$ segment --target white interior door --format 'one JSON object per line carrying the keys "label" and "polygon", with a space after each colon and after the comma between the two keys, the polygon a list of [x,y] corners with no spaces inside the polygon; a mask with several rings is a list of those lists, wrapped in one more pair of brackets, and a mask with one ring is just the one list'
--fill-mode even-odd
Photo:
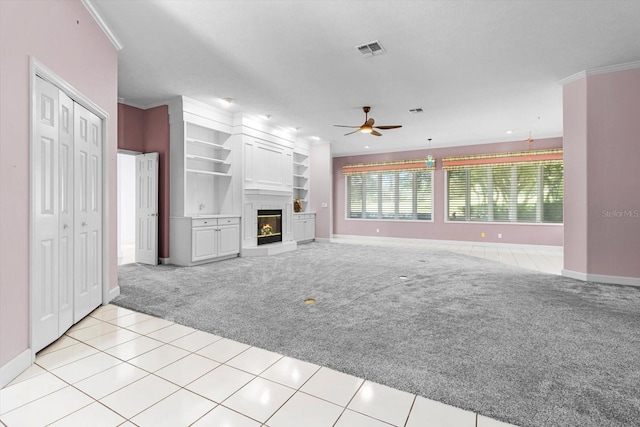
{"label": "white interior door", "polygon": [[75,237],[74,246],[74,323],[83,318],[101,303],[102,278],[102,145],[102,121],[92,113],[78,104],[74,104],[74,188],[74,233]]}
{"label": "white interior door", "polygon": [[59,132],[58,110],[59,92],[55,86],[41,79],[36,79],[36,105],[35,132],[32,149],[32,205],[33,225],[31,257],[32,321],[32,346],[36,352],[59,337],[58,315],[59,311],[58,296],[59,270],[59,202],[58,198],[59,168],[58,162]]}
{"label": "white interior door", "polygon": [[159,157],[158,153],[148,153],[136,156],[136,262],[145,264],[158,265],[158,161]]}

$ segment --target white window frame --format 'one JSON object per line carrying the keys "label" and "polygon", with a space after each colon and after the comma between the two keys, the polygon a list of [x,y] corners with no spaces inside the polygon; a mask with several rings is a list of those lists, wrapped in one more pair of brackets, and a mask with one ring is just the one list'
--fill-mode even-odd
{"label": "white window frame", "polygon": [[[544,175],[542,169],[544,168],[539,168],[538,171],[538,200],[536,208],[536,222],[521,222],[517,221],[517,211],[510,206],[509,211],[510,218],[513,218],[513,221],[492,221],[450,220],[448,211],[449,207],[449,203],[448,178],[449,170],[444,170],[444,196],[443,215],[445,223],[454,224],[487,224],[510,225],[557,226],[563,226],[565,222],[541,222],[543,209],[544,184],[543,179]],[[470,183],[470,177],[467,173],[466,192],[467,205],[469,201]],[[512,185],[512,200],[517,200],[517,186]],[[512,180],[517,180],[517,167],[512,167]],[[489,202],[488,212],[493,218],[493,206]],[[492,186],[494,180],[490,180],[489,185]]]}
{"label": "white window frame", "polygon": [[[430,173],[431,189],[430,188],[431,200],[431,219],[420,219],[414,218],[410,219],[388,218],[366,218],[366,203],[363,197],[362,202],[362,218],[353,218],[349,217],[350,198],[349,189],[349,176],[345,176],[344,184],[345,192],[344,200],[345,204],[344,214],[347,221],[374,221],[397,222],[407,223],[411,222],[422,223],[430,223],[434,222],[435,216],[434,177],[434,170],[427,170],[418,172],[426,172]],[[417,208],[417,198],[416,194],[417,184],[417,180],[413,179],[413,205],[413,211],[416,212]],[[395,193],[395,197],[396,211],[399,203],[399,186],[396,184]],[[378,187],[380,195],[381,184],[382,180],[378,180]],[[378,215],[381,215],[381,210],[380,203],[378,203]],[[364,172],[362,185],[364,186],[366,173]],[[381,171],[379,172],[369,172],[372,173],[383,173],[386,171]],[[416,171],[412,171],[412,173],[416,173]]]}

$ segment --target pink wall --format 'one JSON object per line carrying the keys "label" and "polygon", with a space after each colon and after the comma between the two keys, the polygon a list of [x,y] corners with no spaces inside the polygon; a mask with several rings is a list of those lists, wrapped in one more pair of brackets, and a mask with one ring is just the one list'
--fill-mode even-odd
{"label": "pink wall", "polygon": [[31,55],[107,112],[109,116],[107,127],[107,156],[110,224],[109,251],[110,288],[117,286],[116,168],[117,112],[117,52],[80,1],[0,1],[0,159],[0,367],[5,365],[29,347],[29,120],[30,116],[29,85],[29,56]]}
{"label": "pink wall", "polygon": [[587,91],[586,78],[566,85],[563,90],[563,122],[564,134],[563,138],[564,162],[564,217],[564,269],[579,272],[586,272],[587,264],[587,217],[585,213],[587,209],[587,147],[586,143],[587,131]]}
{"label": "pink wall", "polygon": [[119,103],[118,106],[118,149],[144,153],[145,121],[145,111],[131,106]]}
{"label": "pink wall", "polygon": [[586,102],[587,118],[586,140],[587,160],[587,249],[587,273],[592,274],[640,278],[640,175],[638,171],[640,166],[640,68],[586,77],[587,98]]}
{"label": "pink wall", "polygon": [[159,152],[158,188],[159,194],[159,204],[158,257],[163,258],[169,258],[169,211],[170,201],[169,197],[170,183],[170,144],[168,110],[168,106],[164,105],[145,110],[123,104],[118,104],[118,148],[142,153]]}
{"label": "pink wall", "polygon": [[[552,245],[563,245],[563,225],[529,225],[478,223],[448,223],[444,222],[445,202],[445,179],[441,159],[447,156],[494,153],[509,151],[522,151],[528,149],[526,141],[510,142],[435,149],[429,151],[437,158],[437,166],[434,176],[434,222],[360,220],[346,219],[345,200],[345,178],[342,172],[342,166],[346,164],[418,159],[426,156],[428,150],[422,150],[333,158],[333,234],[410,238],[447,240],[480,241],[508,243]],[[533,149],[562,148],[562,138],[550,138],[534,141]],[[498,240],[498,233],[502,233],[502,238]],[[486,237],[480,237],[484,231]]]}
{"label": "pink wall", "polygon": [[[331,186],[332,167],[331,148],[330,144],[326,142],[319,142],[311,145],[310,159],[311,173],[310,171],[311,185],[311,211],[316,212],[316,238],[329,239],[331,235],[331,215],[332,209]],[[321,205],[326,202],[327,208]]]}

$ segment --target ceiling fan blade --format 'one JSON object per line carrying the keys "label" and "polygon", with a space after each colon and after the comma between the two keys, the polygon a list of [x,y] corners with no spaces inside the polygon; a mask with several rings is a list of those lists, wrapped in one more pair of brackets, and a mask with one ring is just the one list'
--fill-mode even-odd
{"label": "ceiling fan blade", "polygon": [[382,134],[378,132],[377,131],[372,129],[371,134],[377,136],[382,136]]}
{"label": "ceiling fan blade", "polygon": [[340,127],[355,128],[360,128],[360,126],[356,126],[340,125],[334,125],[334,127]]}
{"label": "ceiling fan blade", "polygon": [[372,118],[368,118],[364,124],[362,125],[364,126],[368,126],[373,127],[374,123],[374,119]]}
{"label": "ceiling fan blade", "polygon": [[401,125],[389,125],[385,126],[373,126],[377,129],[384,129],[382,130],[389,129],[393,129],[400,128],[403,126]]}
{"label": "ceiling fan blade", "polygon": [[356,133],[360,131],[359,127],[358,129],[355,130],[351,132],[345,134],[344,136],[346,136]]}

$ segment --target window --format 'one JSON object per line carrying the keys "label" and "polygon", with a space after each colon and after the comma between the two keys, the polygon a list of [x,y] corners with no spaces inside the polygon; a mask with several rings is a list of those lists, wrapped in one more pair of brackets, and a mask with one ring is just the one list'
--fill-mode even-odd
{"label": "window", "polygon": [[432,171],[397,171],[389,172],[385,171],[351,175],[347,175],[347,218],[403,220],[432,220]]}
{"label": "window", "polygon": [[563,165],[556,163],[539,165],[532,164],[510,165],[498,165],[476,168],[447,170],[447,216],[449,221],[510,222],[533,223],[563,223]]}

